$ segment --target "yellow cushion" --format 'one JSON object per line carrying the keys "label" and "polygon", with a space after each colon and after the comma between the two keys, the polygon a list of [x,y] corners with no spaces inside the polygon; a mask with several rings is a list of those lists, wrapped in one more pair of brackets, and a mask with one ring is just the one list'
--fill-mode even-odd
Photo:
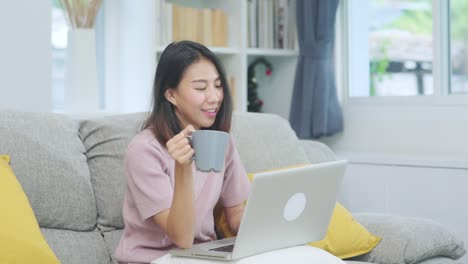
{"label": "yellow cushion", "polygon": [[0,255],[0,263],[45,263],[49,264],[60,263],[46,242],[41,232],[34,214],[27,197],[9,165],[10,157],[6,155],[0,155],[0,211],[2,215],[0,218],[0,248],[2,253]]}
{"label": "yellow cushion", "polygon": [[363,226],[354,219],[349,211],[337,202],[329,225],[327,233],[324,239],[316,242],[309,243],[309,245],[317,247],[327,251],[332,254],[342,259],[350,258],[370,252],[381,240],[381,238],[376,236],[371,233]]}
{"label": "yellow cushion", "polygon": [[[356,221],[355,221],[350,212],[341,205],[342,204],[337,203],[334,210],[328,229],[327,233],[324,239],[316,242],[309,243],[309,245],[317,247],[327,251],[332,254],[342,259],[350,258],[370,252],[376,245],[380,242],[381,238],[376,236],[369,232],[366,228]],[[222,209],[218,204],[214,211],[215,223],[220,233],[225,237],[230,237],[234,236],[230,229]],[[248,176],[250,181],[252,181],[256,173],[249,173]],[[294,167],[299,167],[303,165],[291,166]]]}

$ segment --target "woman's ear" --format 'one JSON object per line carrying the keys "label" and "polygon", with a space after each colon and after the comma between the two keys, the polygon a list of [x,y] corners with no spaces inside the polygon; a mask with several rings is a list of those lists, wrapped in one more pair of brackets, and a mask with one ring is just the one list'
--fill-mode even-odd
{"label": "woman's ear", "polygon": [[176,99],[174,95],[174,89],[170,88],[165,91],[164,95],[166,99],[167,100],[172,104],[175,106],[177,105],[176,103]]}

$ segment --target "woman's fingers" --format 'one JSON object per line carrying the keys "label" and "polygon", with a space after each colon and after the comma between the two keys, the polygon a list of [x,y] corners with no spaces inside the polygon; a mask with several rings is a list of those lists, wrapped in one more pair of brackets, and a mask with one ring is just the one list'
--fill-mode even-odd
{"label": "woman's fingers", "polygon": [[177,144],[179,141],[183,140],[181,141],[187,140],[187,142],[189,141],[185,138],[190,135],[191,135],[192,132],[195,131],[195,130],[192,125],[188,125],[188,126],[183,129],[183,130],[168,141],[166,145],[169,144]]}
{"label": "woman's fingers", "polygon": [[177,160],[179,159],[186,154],[192,149],[190,145],[186,145],[180,148],[175,150],[172,154],[173,158]]}
{"label": "woman's fingers", "polygon": [[175,160],[179,163],[184,164],[190,162],[194,152],[187,137],[189,135],[196,130],[190,124],[179,133],[169,140],[166,144],[169,153],[172,157]]}
{"label": "woman's fingers", "polygon": [[173,157],[178,163],[183,164],[187,164],[191,163],[193,155],[194,155],[194,150],[189,146],[191,145],[187,145],[182,148],[176,151],[173,155]]}
{"label": "woman's fingers", "polygon": [[194,151],[191,147],[188,152],[182,156],[181,155],[181,159],[179,160],[183,161],[183,163],[190,161],[191,163],[192,159],[192,158],[194,154]]}
{"label": "woman's fingers", "polygon": [[168,141],[167,146],[169,153],[177,151],[177,150],[182,148],[188,145],[189,146],[190,146],[190,142],[188,138],[185,137],[178,140],[175,140],[175,139],[171,142]]}

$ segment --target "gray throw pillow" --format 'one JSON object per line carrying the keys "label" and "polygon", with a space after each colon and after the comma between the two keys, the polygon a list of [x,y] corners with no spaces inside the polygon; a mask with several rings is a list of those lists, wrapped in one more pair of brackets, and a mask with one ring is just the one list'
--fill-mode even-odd
{"label": "gray throw pillow", "polygon": [[440,224],[432,220],[379,214],[364,213],[360,214],[355,214],[355,219],[368,229],[372,233],[382,238],[382,241],[369,253],[352,259],[356,260],[377,263],[403,263],[407,264],[420,262],[424,260],[436,257],[447,257],[455,260],[461,258],[466,252],[462,241]]}
{"label": "gray throw pillow", "polygon": [[433,257],[435,258],[431,258],[418,263],[419,264],[463,264],[459,261],[461,260],[455,260],[445,257]]}

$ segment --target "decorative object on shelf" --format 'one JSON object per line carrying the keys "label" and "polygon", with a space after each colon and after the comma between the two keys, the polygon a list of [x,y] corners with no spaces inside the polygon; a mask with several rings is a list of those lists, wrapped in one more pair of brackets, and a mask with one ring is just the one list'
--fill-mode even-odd
{"label": "decorative object on shelf", "polygon": [[65,16],[69,26],[68,37],[68,42],[65,60],[65,79],[64,110],[67,113],[86,113],[97,112],[99,109],[98,84],[96,58],[96,43],[94,25],[102,0],[59,0],[64,12]]}
{"label": "decorative object on shelf", "polygon": [[258,96],[258,90],[257,92],[258,86],[257,81],[255,75],[255,70],[256,66],[260,64],[266,66],[265,74],[269,77],[272,73],[273,69],[271,63],[263,57],[260,57],[256,59],[249,65],[248,70],[248,112],[261,112],[261,107],[262,109],[263,102]]}

